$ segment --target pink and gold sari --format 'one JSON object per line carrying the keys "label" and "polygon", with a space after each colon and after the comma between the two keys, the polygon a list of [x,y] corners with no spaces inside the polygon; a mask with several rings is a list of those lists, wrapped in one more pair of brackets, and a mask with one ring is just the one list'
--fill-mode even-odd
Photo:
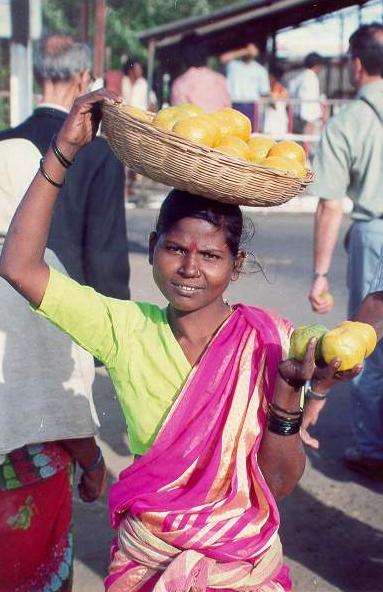
{"label": "pink and gold sari", "polygon": [[122,473],[110,493],[111,524],[118,529],[108,576],[105,581],[107,592],[192,592],[221,591],[264,592],[292,590],[287,567],[283,565],[281,545],[278,537],[279,515],[275,501],[258,466],[257,455],[266,421],[267,403],[272,397],[277,371],[277,365],[288,346],[289,323],[263,310],[238,305],[212,341],[196,367],[192,371],[150,450]]}

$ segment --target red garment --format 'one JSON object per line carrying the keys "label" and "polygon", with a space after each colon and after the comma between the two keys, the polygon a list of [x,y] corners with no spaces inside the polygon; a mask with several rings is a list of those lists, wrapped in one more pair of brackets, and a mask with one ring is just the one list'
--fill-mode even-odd
{"label": "red garment", "polygon": [[220,74],[207,67],[191,67],[182,75],[175,80],[172,86],[171,101],[172,105],[176,105],[186,103],[192,103],[201,107],[209,112],[213,112],[222,108],[231,106],[231,100],[228,90],[226,78]]}
{"label": "red garment", "polygon": [[[29,592],[46,589],[62,592],[70,592],[72,588],[73,552],[73,544],[71,531],[73,466],[67,453],[62,449],[63,453],[61,460],[66,466],[48,478],[37,478],[32,469],[27,470],[27,463],[18,458],[13,467],[23,485],[9,489],[0,489],[0,592]],[[55,468],[60,464],[55,454],[54,462]],[[10,480],[6,482],[12,487],[14,481]],[[54,444],[50,447],[62,448]],[[10,463],[7,470],[11,471]]]}

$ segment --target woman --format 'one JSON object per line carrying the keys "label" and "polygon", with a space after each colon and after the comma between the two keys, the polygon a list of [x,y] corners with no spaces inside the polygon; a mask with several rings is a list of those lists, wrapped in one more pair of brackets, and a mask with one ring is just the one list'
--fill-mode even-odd
{"label": "woman", "polygon": [[[42,260],[58,188],[79,149],[91,140],[98,123],[93,106],[101,101],[116,101],[115,95],[103,90],[78,98],[60,133],[47,154],[12,223],[0,263],[0,273],[42,313],[107,365],[127,422],[131,450],[137,457],[134,465],[122,472],[110,495],[111,521],[118,532],[106,585],[109,592],[136,590],[144,591],[245,590],[261,592],[292,589],[278,536],[279,516],[275,500],[289,493],[302,475],[305,459],[299,434],[302,412],[300,401],[302,384],[313,376],[315,340],[310,342],[304,362],[285,360],[291,328],[290,323],[266,311],[241,305],[230,307],[222,297],[226,288],[240,273],[246,253],[240,248],[242,216],[239,208],[176,191],[171,192],[161,208],[157,228],[150,238],[150,259],[156,284],[170,304],[164,310],[154,305],[109,299],[47,267]],[[333,361],[317,378],[313,388],[321,393],[327,392],[335,377],[338,361]]]}

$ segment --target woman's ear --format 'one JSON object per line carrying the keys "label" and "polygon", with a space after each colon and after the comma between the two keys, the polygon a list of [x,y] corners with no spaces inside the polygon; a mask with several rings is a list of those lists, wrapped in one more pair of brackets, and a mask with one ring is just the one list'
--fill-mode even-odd
{"label": "woman's ear", "polygon": [[243,266],[246,256],[246,252],[242,250],[239,250],[234,260],[233,269],[231,280],[235,282],[238,278]]}
{"label": "woman's ear", "polygon": [[149,240],[149,264],[153,266],[153,260],[154,250],[158,240],[158,236],[156,232],[154,231],[150,233]]}

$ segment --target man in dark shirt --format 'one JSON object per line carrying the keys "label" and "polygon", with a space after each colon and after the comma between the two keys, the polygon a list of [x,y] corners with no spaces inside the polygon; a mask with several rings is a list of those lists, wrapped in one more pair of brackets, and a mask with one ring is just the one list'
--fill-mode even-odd
{"label": "man in dark shirt", "polygon": [[[55,209],[48,245],[62,262],[69,275],[81,283],[91,286],[104,295],[124,299],[129,299],[129,263],[124,201],[124,168],[112,152],[104,138],[98,136],[95,141],[84,149],[70,168]],[[17,127],[0,133],[0,141],[7,139],[21,139],[31,141],[42,155],[46,152],[53,136],[58,133],[74,100],[88,90],[91,79],[91,62],[89,49],[85,44],[76,42],[70,37],[62,35],[52,35],[43,41],[35,69],[36,76],[42,87],[42,101],[29,118]],[[23,167],[22,141],[20,147],[20,166]],[[31,180],[36,172],[31,170]]]}

